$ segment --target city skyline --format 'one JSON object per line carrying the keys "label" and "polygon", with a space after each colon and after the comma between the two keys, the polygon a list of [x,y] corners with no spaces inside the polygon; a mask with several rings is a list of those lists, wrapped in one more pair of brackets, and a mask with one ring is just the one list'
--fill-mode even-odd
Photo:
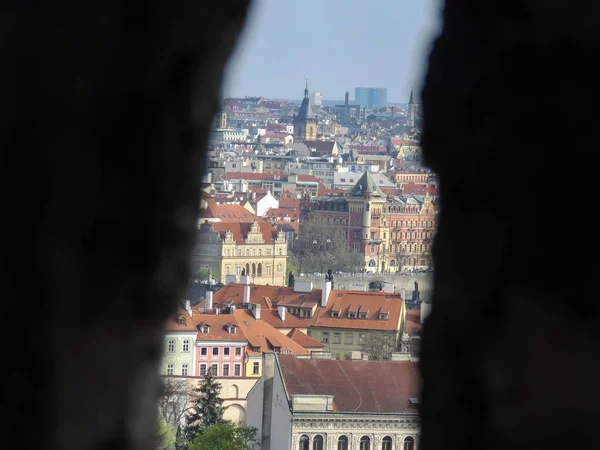
{"label": "city skyline", "polygon": [[[353,96],[356,87],[380,87],[388,89],[388,102],[407,102],[412,87],[416,96],[420,92],[428,51],[439,29],[439,2],[435,0],[407,3],[390,0],[378,0],[368,6],[357,0],[345,1],[341,0],[293,2],[275,2],[271,0],[255,0],[239,43],[227,67],[223,91],[223,97],[263,96],[268,98],[301,99],[307,77],[310,92],[320,92],[326,101],[343,99],[346,90]],[[286,26],[277,26],[283,22]]]}

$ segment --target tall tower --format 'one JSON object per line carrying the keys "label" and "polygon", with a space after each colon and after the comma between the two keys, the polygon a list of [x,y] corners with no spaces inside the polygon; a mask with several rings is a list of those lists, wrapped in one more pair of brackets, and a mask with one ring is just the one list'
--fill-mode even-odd
{"label": "tall tower", "polygon": [[407,126],[411,128],[415,126],[415,119],[418,106],[414,101],[413,94],[413,89],[411,88],[410,98],[409,101],[407,111]]}
{"label": "tall tower", "polygon": [[303,100],[297,115],[293,116],[294,134],[294,141],[297,142],[315,140],[317,139],[317,119],[312,110],[310,103],[308,87],[308,82],[307,80]]}

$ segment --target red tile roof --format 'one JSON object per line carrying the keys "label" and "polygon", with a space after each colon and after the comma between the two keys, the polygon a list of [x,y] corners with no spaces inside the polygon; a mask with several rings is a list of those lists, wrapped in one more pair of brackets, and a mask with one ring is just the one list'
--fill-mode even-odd
{"label": "red tile roof", "polygon": [[[273,351],[273,347],[278,346],[283,354],[288,351],[295,355],[306,355],[310,353],[309,351],[280,332],[263,320],[255,320],[252,312],[246,309],[236,309],[233,314],[243,333],[251,344],[246,351],[250,354],[258,354],[264,351]],[[255,352],[252,347],[260,346],[260,352]]]}
{"label": "red tile roof", "polygon": [[[195,321],[198,326],[209,325],[209,333],[198,332],[197,337],[197,341],[243,341],[247,340],[245,335],[241,333],[241,328],[234,315],[228,314],[200,314],[194,316]],[[232,324],[236,326],[236,333],[229,333],[229,327],[228,325]]]}
{"label": "red tile roof", "polygon": [[334,409],[339,412],[390,413],[418,413],[417,408],[411,404],[410,398],[420,398],[420,381],[417,363],[406,361],[358,361],[297,358],[293,355],[283,355],[279,354],[278,358],[287,391],[290,396],[299,395],[334,395]]}
{"label": "red tile roof", "polygon": [[289,338],[296,342],[303,347],[308,349],[319,348],[325,348],[326,345],[309,336],[298,329],[294,327],[294,329],[290,331],[287,335]]}
{"label": "red tile roof", "polygon": [[269,324],[275,328],[307,328],[307,324],[298,318],[291,314],[287,313],[285,315],[285,321],[282,321],[279,315],[279,312],[275,309],[268,310],[263,308],[261,312],[261,319]]}
{"label": "red tile roof", "polygon": [[256,216],[239,204],[218,204],[212,199],[206,199],[206,207],[200,211],[200,219],[211,219],[230,220],[228,221],[234,220],[246,222],[251,222],[257,219],[257,216]]}
{"label": "red tile roof", "polygon": [[[225,238],[227,231],[232,231],[234,241],[238,244],[244,244],[253,224],[252,222],[243,222],[223,221],[221,222],[211,222],[212,229],[215,231],[220,233],[222,238]],[[266,243],[273,243],[277,236],[277,232],[271,223],[257,218],[256,221],[259,225],[263,238]]]}
{"label": "red tile roof", "polygon": [[[183,308],[180,307],[175,314],[170,317],[167,321],[166,326],[166,330],[170,332],[181,331],[197,331],[196,325],[190,313]],[[179,318],[181,317],[185,319],[185,323],[181,325],[179,323]]]}
{"label": "red tile roof", "polygon": [[[271,308],[276,305],[281,301],[286,305],[294,304],[294,306],[299,306],[302,302],[304,307],[310,307],[314,306],[315,302],[320,302],[321,296],[321,289],[313,288],[312,293],[301,293],[295,292],[293,287],[272,286],[260,285],[251,285],[250,298],[250,302],[261,304],[261,307]],[[213,305],[219,307],[226,303],[232,302],[237,308],[243,305],[243,294],[244,284],[238,283],[229,283],[213,294]]]}
{"label": "red tile roof", "polygon": [[279,208],[299,208],[300,206],[301,199],[295,198],[280,198],[279,201]]}
{"label": "red tile roof", "polygon": [[[371,292],[336,290],[332,290],[326,308],[319,308],[314,317],[313,325],[320,327],[378,330],[387,331],[398,330],[403,306],[403,301],[400,295],[381,292]],[[353,318],[348,318],[348,312],[367,312],[367,319]],[[379,313],[388,313],[388,320],[379,319]],[[332,317],[331,311],[339,311],[339,317]]]}

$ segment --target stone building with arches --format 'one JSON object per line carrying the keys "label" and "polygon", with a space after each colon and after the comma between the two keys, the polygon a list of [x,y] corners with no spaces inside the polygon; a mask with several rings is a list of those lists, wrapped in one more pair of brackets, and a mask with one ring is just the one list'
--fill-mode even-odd
{"label": "stone building with arches", "polygon": [[302,358],[291,355],[264,354],[263,375],[248,394],[248,425],[257,427],[263,443],[263,449],[318,450],[418,450],[420,430],[418,411],[419,403],[419,377],[416,363],[407,361],[340,361],[324,359]]}
{"label": "stone building with arches", "polygon": [[256,284],[286,286],[286,276],[288,249],[285,233],[279,230],[267,221],[252,214],[239,205],[213,205],[209,214],[214,210],[218,210],[218,217],[203,218],[198,227],[196,245],[192,254],[192,273],[197,273],[203,269],[209,269],[213,277],[221,282],[225,282],[228,275],[234,275],[239,278],[242,274],[249,276],[251,283]]}

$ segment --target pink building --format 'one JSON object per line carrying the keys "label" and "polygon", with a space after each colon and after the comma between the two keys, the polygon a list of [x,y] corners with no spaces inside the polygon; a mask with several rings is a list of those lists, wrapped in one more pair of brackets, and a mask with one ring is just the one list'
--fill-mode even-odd
{"label": "pink building", "polygon": [[238,324],[233,314],[203,314],[197,321],[198,332],[196,342],[196,362],[195,375],[204,376],[210,369],[213,376],[222,377],[244,377],[244,364],[247,341]]}

